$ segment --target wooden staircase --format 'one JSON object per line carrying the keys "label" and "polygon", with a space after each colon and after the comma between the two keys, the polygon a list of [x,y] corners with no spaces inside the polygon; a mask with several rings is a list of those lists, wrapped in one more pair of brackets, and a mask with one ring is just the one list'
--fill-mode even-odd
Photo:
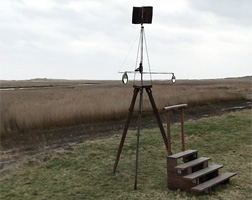
{"label": "wooden staircase", "polygon": [[[167,157],[167,185],[169,189],[174,190],[180,189],[185,191],[203,193],[210,194],[211,188],[217,185],[224,183],[229,183],[229,179],[237,173],[233,173],[227,172],[223,174],[219,175],[219,169],[223,167],[223,165],[214,165],[208,166],[208,162],[211,158],[203,157],[198,157],[198,150],[187,150],[185,151],[171,155]],[[182,164],[178,164],[179,159],[183,160]]]}
{"label": "wooden staircase", "polygon": [[[219,169],[223,167],[223,165],[214,165],[208,166],[208,162],[211,158],[203,157],[198,157],[198,150],[185,150],[184,129],[184,116],[183,111],[187,104],[181,104],[165,107],[164,108],[167,112],[167,142],[168,146],[167,169],[167,187],[172,190],[176,190],[178,189],[186,191],[210,194],[211,188],[217,185],[224,183],[229,183],[229,180],[231,177],[236,175],[236,173],[227,172],[223,174],[219,175]],[[171,136],[170,131],[171,111],[175,109],[180,109],[181,117],[181,136],[182,152],[176,154],[172,154],[171,147]],[[183,160],[182,165],[178,163],[179,159]]]}

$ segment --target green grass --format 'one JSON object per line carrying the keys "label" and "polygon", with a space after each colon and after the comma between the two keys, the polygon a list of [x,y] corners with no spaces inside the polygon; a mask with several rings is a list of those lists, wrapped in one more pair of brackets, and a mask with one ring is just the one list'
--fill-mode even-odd
{"label": "green grass", "polygon": [[[247,110],[216,117],[206,118],[185,123],[186,143],[186,149],[197,149],[200,156],[212,157],[210,164],[220,164],[225,165],[221,172],[231,171],[239,173],[233,178],[231,178],[230,184],[221,186],[215,188],[210,196],[206,196],[178,191],[172,191],[167,189],[166,184],[166,152],[159,129],[143,130],[140,139],[140,150],[138,184],[138,190],[133,191],[136,141],[136,131],[130,131],[127,136],[124,147],[118,167],[116,176],[111,176],[111,171],[119,143],[121,132],[111,138],[87,142],[74,145],[74,151],[68,152],[69,151],[58,150],[51,154],[43,157],[44,161],[29,158],[21,163],[5,169],[1,170],[1,180],[0,199],[94,199],[203,199],[224,199],[228,200],[245,199],[251,199],[252,190],[251,185],[251,146],[251,126],[252,122],[251,115],[251,110]],[[172,150],[175,153],[180,151],[180,139],[179,135],[180,129],[180,125],[173,125],[171,130],[172,132]]]}

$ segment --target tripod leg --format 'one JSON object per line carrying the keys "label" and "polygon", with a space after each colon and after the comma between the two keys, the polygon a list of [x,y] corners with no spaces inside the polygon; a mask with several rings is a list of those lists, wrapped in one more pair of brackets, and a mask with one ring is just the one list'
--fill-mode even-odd
{"label": "tripod leg", "polygon": [[138,189],[137,188],[137,179],[138,169],[138,165],[139,149],[139,142],[140,138],[141,124],[141,119],[143,107],[143,88],[141,88],[140,91],[140,100],[139,105],[138,120],[138,124],[137,139],[136,157],[136,161],[135,174],[135,179],[134,190]]}
{"label": "tripod leg", "polygon": [[165,144],[167,150],[168,150],[168,146],[167,139],[162,123],[159,115],[158,110],[155,103],[154,99],[152,95],[152,92],[150,88],[146,88],[147,93],[149,97],[149,99],[151,103],[153,110],[154,113],[158,124],[159,128]]}
{"label": "tripod leg", "polygon": [[116,170],[119,160],[120,156],[123,146],[126,136],[130,121],[133,113],[134,107],[138,92],[139,92],[139,88],[135,88],[134,91],[134,92],[131,103],[129,110],[127,119],[123,132],[121,139],[121,140],[118,151],[114,165],[112,172],[113,176],[115,174]]}

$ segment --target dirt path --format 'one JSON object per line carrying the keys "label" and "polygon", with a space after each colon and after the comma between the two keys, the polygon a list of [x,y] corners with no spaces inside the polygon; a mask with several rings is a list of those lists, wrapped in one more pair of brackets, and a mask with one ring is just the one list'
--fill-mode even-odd
{"label": "dirt path", "polygon": [[[126,118],[122,120],[103,122],[92,124],[56,129],[52,130],[32,131],[25,133],[20,133],[7,138],[1,138],[0,153],[1,157],[0,164],[0,169],[5,166],[21,160],[26,156],[37,156],[45,154],[55,149],[60,148],[67,150],[73,150],[72,143],[77,143],[95,139],[109,137],[115,134],[120,134],[124,126]],[[251,109],[251,100],[245,100],[241,101],[222,102],[214,104],[208,104],[199,106],[189,107],[185,110],[185,120],[193,120],[205,117],[224,114],[225,113],[245,109]],[[152,128],[157,127],[155,117],[149,113],[145,113],[142,120],[143,128]],[[137,124],[137,119],[133,118],[130,125],[130,129],[136,130]],[[174,113],[172,120],[173,123],[179,122],[179,117],[178,113]],[[165,123],[166,118],[165,113],[161,113],[162,121]]]}

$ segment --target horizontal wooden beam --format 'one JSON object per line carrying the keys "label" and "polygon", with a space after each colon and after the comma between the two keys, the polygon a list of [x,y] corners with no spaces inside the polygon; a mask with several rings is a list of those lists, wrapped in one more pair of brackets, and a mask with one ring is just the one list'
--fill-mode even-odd
{"label": "horizontal wooden beam", "polygon": [[178,104],[180,105],[176,105],[164,107],[164,110],[170,110],[178,108],[182,108],[187,107],[187,104]]}

